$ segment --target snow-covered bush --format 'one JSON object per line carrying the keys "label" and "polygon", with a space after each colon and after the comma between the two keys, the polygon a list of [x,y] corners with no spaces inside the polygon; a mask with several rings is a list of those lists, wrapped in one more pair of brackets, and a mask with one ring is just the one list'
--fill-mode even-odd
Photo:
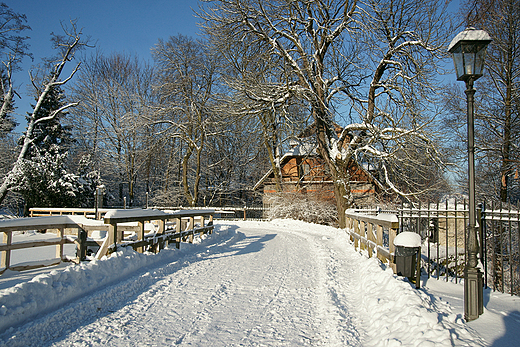
{"label": "snow-covered bush", "polygon": [[318,200],[306,195],[298,193],[280,193],[270,197],[268,202],[270,206],[268,214],[269,219],[288,218],[313,223],[326,225],[337,226],[337,212],[335,203],[332,201],[324,201]]}
{"label": "snow-covered bush", "polygon": [[60,153],[53,144],[49,150],[43,153],[38,152],[32,158],[22,160],[19,166],[19,170],[13,177],[11,183],[12,191],[22,195],[28,207],[92,207],[93,203],[88,200],[92,200],[94,190],[99,179],[95,172],[87,172],[81,175],[74,174],[67,171],[65,164],[68,152]]}

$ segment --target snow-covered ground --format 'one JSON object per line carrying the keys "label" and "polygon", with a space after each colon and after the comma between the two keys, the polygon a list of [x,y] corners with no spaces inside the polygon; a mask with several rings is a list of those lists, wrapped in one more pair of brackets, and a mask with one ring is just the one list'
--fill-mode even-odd
{"label": "snow-covered ground", "polygon": [[20,274],[10,272],[0,276],[0,346],[162,346],[170,345],[221,346],[447,346],[516,346],[520,340],[520,298],[486,291],[486,312],[478,320],[468,323],[463,322],[462,285],[423,279],[423,288],[418,290],[374,259],[369,259],[355,251],[344,231],[328,227],[287,220],[278,220],[270,222],[217,222],[215,233],[191,245],[182,243],[181,250],[166,249],[157,254],[139,254],[129,250],[119,252],[111,257],[75,265],[35,270]]}

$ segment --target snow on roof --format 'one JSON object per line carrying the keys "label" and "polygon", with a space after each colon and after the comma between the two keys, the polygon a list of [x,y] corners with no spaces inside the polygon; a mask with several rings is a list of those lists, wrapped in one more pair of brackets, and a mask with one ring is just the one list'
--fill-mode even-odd
{"label": "snow on roof", "polygon": [[[300,142],[300,144],[295,146],[287,151],[281,158],[281,163],[284,163],[285,158],[293,156],[318,156],[317,149],[316,145],[311,142],[306,142]],[[256,190],[269,176],[273,171],[271,167],[262,178],[254,185],[253,190]],[[293,144],[295,142],[290,142]]]}
{"label": "snow on roof", "polygon": [[491,38],[487,32],[483,30],[478,30],[472,27],[468,27],[463,31],[457,34],[451,42],[448,48],[448,51],[452,51],[450,50],[460,41],[491,41]]}
{"label": "snow on roof", "polygon": [[299,145],[295,146],[290,149],[283,155],[282,160],[283,162],[283,158],[290,156],[303,156],[314,155],[318,155],[315,144],[308,142],[301,142]]}

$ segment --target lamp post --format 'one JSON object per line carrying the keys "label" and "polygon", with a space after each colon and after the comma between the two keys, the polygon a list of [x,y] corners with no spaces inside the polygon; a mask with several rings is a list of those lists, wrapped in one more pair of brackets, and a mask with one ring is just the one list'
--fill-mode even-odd
{"label": "lamp post", "polygon": [[475,90],[473,86],[474,81],[482,76],[486,49],[491,40],[489,35],[486,31],[468,28],[456,36],[450,44],[448,50],[452,54],[458,81],[466,82],[467,110],[468,150],[468,177],[469,199],[469,221],[466,238],[467,242],[466,261],[464,273],[464,296],[465,318],[467,322],[476,319],[483,313],[483,290],[482,273],[477,266],[478,243],[476,221],[475,186],[474,141],[474,98]]}

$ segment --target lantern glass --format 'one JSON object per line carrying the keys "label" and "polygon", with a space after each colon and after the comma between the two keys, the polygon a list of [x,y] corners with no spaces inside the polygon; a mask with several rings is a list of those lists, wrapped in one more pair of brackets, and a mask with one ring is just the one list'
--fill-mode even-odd
{"label": "lantern glass", "polygon": [[486,53],[486,45],[479,45],[481,46],[478,50],[475,55],[475,73],[479,75],[483,75],[485,57]]}
{"label": "lantern glass", "polygon": [[459,79],[465,73],[464,62],[464,57],[463,53],[459,51],[460,52],[453,52],[453,58],[455,66],[456,74],[457,78]]}
{"label": "lantern glass", "polygon": [[476,75],[475,66],[475,53],[471,52],[468,52],[464,53],[464,74],[467,75]]}

